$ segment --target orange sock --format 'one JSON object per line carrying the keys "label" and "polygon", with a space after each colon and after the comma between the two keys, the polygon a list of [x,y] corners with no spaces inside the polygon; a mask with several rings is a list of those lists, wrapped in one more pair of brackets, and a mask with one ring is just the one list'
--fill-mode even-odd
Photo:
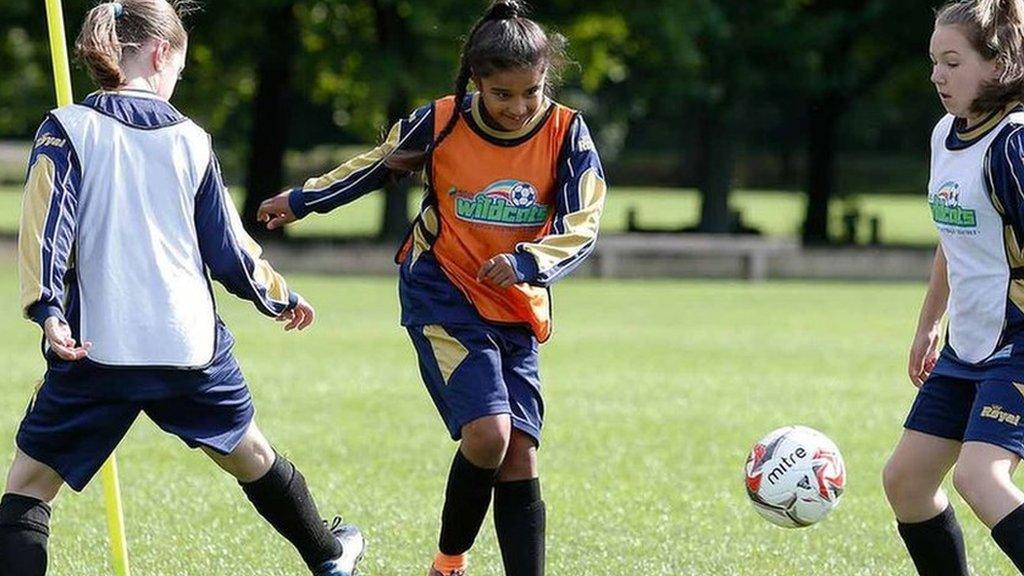
{"label": "orange sock", "polygon": [[438,552],[435,557],[433,564],[434,569],[446,575],[458,570],[465,570],[467,565],[467,556],[465,553],[457,555],[448,555]]}

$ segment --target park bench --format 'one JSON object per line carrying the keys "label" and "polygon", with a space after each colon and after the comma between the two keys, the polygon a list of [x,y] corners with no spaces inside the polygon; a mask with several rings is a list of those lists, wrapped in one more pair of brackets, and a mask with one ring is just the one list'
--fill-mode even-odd
{"label": "park bench", "polygon": [[771,257],[793,255],[799,252],[800,246],[796,239],[774,238],[752,235],[723,235],[680,233],[634,233],[628,234],[600,235],[595,251],[597,275],[601,277],[612,277],[616,275],[621,259],[636,255],[717,257],[722,256],[743,258],[743,276],[748,280],[759,281],[768,277],[768,262]]}

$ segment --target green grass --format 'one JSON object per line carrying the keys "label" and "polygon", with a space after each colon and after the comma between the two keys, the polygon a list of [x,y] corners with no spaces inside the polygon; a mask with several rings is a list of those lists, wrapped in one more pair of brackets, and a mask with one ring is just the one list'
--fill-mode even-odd
{"label": "green grass", "polygon": [[[602,282],[574,278],[555,288],[556,330],[552,342],[541,349],[548,418],[540,458],[549,516],[549,574],[569,576],[615,572],[669,576],[785,576],[810,572],[857,576],[912,573],[880,487],[880,472],[915,392],[903,374],[907,346],[924,286],[915,284],[664,282]],[[302,334],[286,334],[248,305],[220,294],[221,313],[238,338],[236,353],[249,379],[264,432],[302,468],[325,514],[341,513],[364,527],[370,539],[365,575],[422,574],[434,548],[443,485],[453,448],[419,380],[412,349],[397,321],[396,289],[389,278],[295,277],[294,285],[319,307],[319,323]],[[142,418],[118,451],[134,573],[183,576],[233,573],[282,576],[305,573],[292,553],[254,513],[235,484],[210,463]],[[849,488],[839,508],[819,526],[796,531],[774,528],[756,515],[745,497],[741,471],[749,447],[768,430],[797,422],[825,430],[842,448],[849,470]],[[14,431],[40,371],[36,328],[18,318],[13,265],[0,264],[0,284],[9,296],[0,306],[0,328],[8,354],[0,384],[0,457],[9,459]],[[52,543],[52,575],[109,575],[100,489],[97,481],[82,494],[64,493],[55,507]],[[963,523],[973,566],[986,576],[1016,574],[960,499],[953,498]],[[489,522],[472,556],[473,576],[499,576],[500,560]]]}
{"label": "green grass", "polygon": [[[611,188],[601,229],[606,232],[626,231],[629,210],[635,210],[637,221],[644,227],[675,228],[694,226],[699,220],[699,195],[693,190],[644,188]],[[833,233],[838,234],[841,229],[840,217],[847,204],[857,206],[865,220],[860,226],[859,240],[868,241],[867,217],[880,216],[883,242],[906,244],[934,244],[937,240],[924,197],[892,195],[859,196],[851,202],[834,201],[832,207]],[[799,233],[806,201],[803,194],[791,192],[737,191],[732,198],[733,207],[742,211],[744,222],[774,236],[795,236]],[[375,193],[326,215],[314,214],[293,226],[291,232],[299,236],[320,235],[373,236],[380,230],[383,196]],[[11,232],[17,229],[20,210],[20,191],[16,188],[0,188],[0,232]],[[415,213],[419,203],[419,193],[410,197],[410,214]]]}

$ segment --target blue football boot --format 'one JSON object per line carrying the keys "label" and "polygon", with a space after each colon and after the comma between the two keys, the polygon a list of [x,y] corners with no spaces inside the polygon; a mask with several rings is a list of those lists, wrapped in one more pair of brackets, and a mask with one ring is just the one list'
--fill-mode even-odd
{"label": "blue football boot", "polygon": [[326,561],[313,572],[314,576],[352,576],[356,573],[357,565],[363,557],[366,546],[366,541],[359,528],[354,525],[344,523],[340,517],[335,517],[330,529],[342,546],[342,554],[336,558]]}

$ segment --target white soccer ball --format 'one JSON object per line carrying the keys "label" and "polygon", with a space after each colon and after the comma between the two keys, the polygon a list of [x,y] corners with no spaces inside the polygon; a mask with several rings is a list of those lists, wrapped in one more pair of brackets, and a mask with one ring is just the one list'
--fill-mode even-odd
{"label": "white soccer ball", "polygon": [[772,523],[787,528],[805,527],[819,522],[836,507],[845,488],[846,476],[844,461],[837,447],[827,436],[811,428],[800,426],[789,426],[772,431],[754,446],[747,459],[745,469],[747,493],[756,511]]}
{"label": "white soccer ball", "polygon": [[514,185],[510,192],[510,196],[513,204],[518,207],[527,207],[533,205],[536,199],[536,192],[531,184],[520,182]]}

